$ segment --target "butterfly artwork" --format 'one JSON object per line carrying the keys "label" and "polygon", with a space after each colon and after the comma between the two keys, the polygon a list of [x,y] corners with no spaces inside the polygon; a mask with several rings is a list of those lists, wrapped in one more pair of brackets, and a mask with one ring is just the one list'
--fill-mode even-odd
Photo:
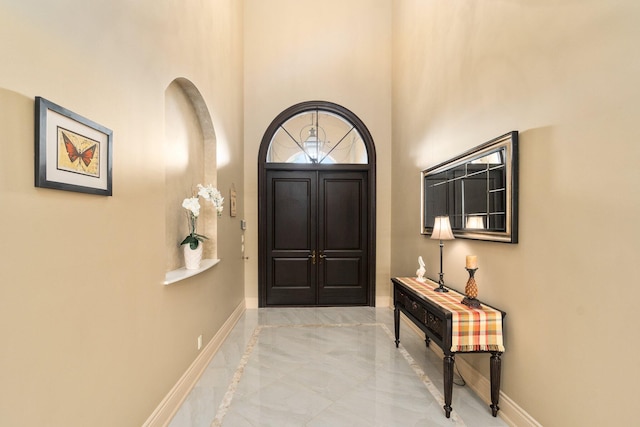
{"label": "butterfly artwork", "polygon": [[99,176],[98,159],[99,143],[64,129],[59,128],[59,139],[63,148],[59,150],[58,163],[58,169],[60,169],[92,176]]}

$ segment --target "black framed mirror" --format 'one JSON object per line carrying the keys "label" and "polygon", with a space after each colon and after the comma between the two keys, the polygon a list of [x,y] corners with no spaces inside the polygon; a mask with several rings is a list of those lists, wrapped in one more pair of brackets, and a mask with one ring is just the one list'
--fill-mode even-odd
{"label": "black framed mirror", "polygon": [[512,243],[518,243],[518,131],[513,131],[480,145],[452,159],[422,171],[422,234],[431,235],[436,216],[449,216],[454,237]]}

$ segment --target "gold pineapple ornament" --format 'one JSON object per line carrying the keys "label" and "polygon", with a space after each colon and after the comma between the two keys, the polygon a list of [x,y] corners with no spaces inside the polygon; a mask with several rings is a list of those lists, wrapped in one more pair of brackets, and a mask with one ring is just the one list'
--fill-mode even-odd
{"label": "gold pineapple ornament", "polygon": [[481,308],[481,305],[478,299],[477,301],[478,292],[478,288],[475,280],[474,275],[478,268],[466,268],[469,274],[469,278],[466,284],[465,289],[465,293],[466,295],[461,302],[461,303],[470,307],[471,308]]}
{"label": "gold pineapple ornament", "polygon": [[474,277],[471,275],[468,280],[466,284],[465,291],[466,296],[473,299],[477,298],[478,294],[478,290],[476,282]]}

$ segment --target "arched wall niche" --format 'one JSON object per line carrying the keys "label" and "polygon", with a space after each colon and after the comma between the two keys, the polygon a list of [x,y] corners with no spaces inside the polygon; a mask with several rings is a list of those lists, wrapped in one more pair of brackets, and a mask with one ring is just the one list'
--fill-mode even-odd
{"label": "arched wall niche", "polygon": [[[186,211],[182,206],[183,199],[197,194],[197,184],[208,184],[217,185],[216,156],[216,137],[210,113],[200,92],[192,82],[185,78],[177,78],[165,89],[165,207],[166,247],[167,259],[166,270],[171,271],[184,266],[184,260],[180,243],[189,232]],[[203,258],[217,258],[217,215],[212,206],[201,199],[201,211],[198,221],[197,233],[206,235],[210,239],[205,242]]]}

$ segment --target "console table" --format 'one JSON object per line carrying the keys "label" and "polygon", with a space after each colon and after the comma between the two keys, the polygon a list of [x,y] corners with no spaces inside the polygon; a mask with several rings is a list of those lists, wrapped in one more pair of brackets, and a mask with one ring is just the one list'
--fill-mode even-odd
{"label": "console table", "polygon": [[443,350],[445,415],[449,419],[452,408],[453,374],[456,353],[490,353],[491,408],[493,417],[497,416],[500,385],[501,367],[501,356],[504,351],[502,335],[502,323],[506,313],[484,304],[478,310],[459,303],[465,296],[451,289],[445,293],[433,292],[438,284],[428,279],[423,282],[408,278],[392,278],[394,302],[395,345],[399,347],[400,319],[400,311],[424,332],[426,345],[433,341]]}

